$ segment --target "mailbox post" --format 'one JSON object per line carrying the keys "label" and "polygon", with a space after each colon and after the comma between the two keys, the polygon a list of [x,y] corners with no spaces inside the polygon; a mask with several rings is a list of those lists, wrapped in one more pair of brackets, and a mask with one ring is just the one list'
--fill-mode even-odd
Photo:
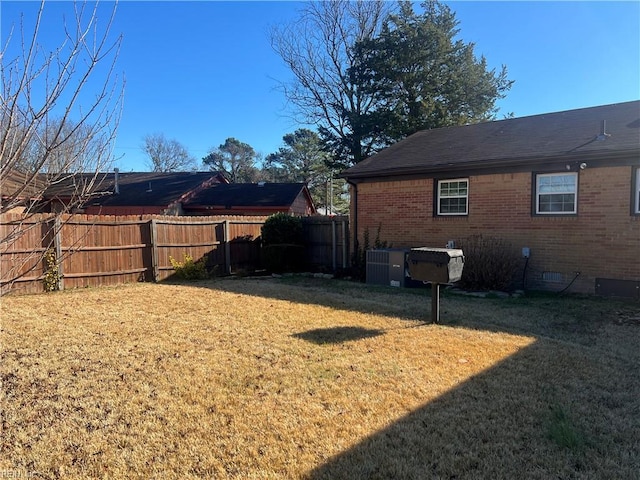
{"label": "mailbox post", "polygon": [[409,274],[413,279],[431,283],[432,287],[431,312],[431,316],[432,322],[439,323],[439,299],[440,285],[453,283],[461,280],[464,263],[464,258],[463,251],[459,249],[435,248],[422,247],[418,248],[412,248],[408,256]]}

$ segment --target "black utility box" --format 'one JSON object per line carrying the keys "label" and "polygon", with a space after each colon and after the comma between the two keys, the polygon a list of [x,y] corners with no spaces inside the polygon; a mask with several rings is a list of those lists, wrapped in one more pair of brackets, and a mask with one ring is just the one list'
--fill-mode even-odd
{"label": "black utility box", "polygon": [[460,280],[462,276],[464,261],[463,251],[459,249],[438,248],[421,247],[411,249],[408,256],[408,260],[409,274],[412,279],[427,282],[442,284],[454,283]]}

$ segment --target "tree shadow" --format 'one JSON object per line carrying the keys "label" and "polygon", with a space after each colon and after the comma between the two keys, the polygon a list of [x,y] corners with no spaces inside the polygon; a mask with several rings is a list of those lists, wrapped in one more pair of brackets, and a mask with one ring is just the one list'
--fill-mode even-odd
{"label": "tree shadow", "polygon": [[[588,358],[577,348],[543,340],[537,342],[362,440],[307,473],[308,480],[333,479],[372,479],[581,478],[634,478],[640,468],[640,454],[637,448],[640,437],[637,394],[640,388],[640,380],[637,372],[629,376],[612,365],[595,365],[600,359]],[[554,410],[566,411],[568,426],[562,427],[572,431],[577,440],[571,444],[553,436]]]}
{"label": "tree shadow", "polygon": [[[444,295],[441,304],[442,327],[534,336],[535,342],[490,368],[470,378],[365,438],[354,438],[352,446],[329,458],[305,475],[310,480],[330,479],[533,478],[634,478],[640,469],[640,371],[637,367],[638,330],[628,326],[621,327],[620,335],[628,334],[627,346],[613,353],[608,347],[617,337],[602,340],[598,329],[612,318],[604,316],[613,310],[628,311],[629,306],[612,308],[612,303],[593,299],[484,299]],[[430,291],[405,291],[398,289],[352,284],[342,281],[265,279],[225,280],[196,284],[200,287],[362,313],[429,322]],[[383,334],[380,330],[348,326],[300,332],[292,336],[317,344],[340,343]],[[553,412],[567,412],[569,431],[578,440],[572,444],[552,436]],[[518,318],[527,310],[534,312],[526,319]]]}
{"label": "tree shadow", "polygon": [[[637,311],[636,305],[625,302],[615,302],[609,299],[552,296],[513,298],[480,298],[452,294],[443,289],[440,298],[440,324],[444,326],[511,334],[553,338],[583,345],[592,345],[597,342],[603,325],[619,321],[625,313]],[[302,304],[310,304],[354,313],[371,314],[427,324],[431,324],[431,287],[411,289],[377,286],[344,280],[298,277],[292,279],[265,277],[235,278],[225,277],[209,281],[195,283],[193,286]],[[533,311],[540,315],[530,315]]]}
{"label": "tree shadow", "polygon": [[343,327],[321,328],[306,331],[292,335],[294,337],[308,341],[319,345],[328,344],[336,344],[368,338],[376,337],[385,333],[384,331],[376,329],[370,329],[354,326],[347,326]]}

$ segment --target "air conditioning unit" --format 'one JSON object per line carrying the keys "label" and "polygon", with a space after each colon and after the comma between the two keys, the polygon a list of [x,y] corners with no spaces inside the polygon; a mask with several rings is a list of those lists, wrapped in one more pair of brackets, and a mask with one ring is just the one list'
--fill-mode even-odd
{"label": "air conditioning unit", "polygon": [[376,249],[366,251],[366,284],[400,287],[418,286],[422,282],[416,282],[409,277],[407,259],[410,249]]}

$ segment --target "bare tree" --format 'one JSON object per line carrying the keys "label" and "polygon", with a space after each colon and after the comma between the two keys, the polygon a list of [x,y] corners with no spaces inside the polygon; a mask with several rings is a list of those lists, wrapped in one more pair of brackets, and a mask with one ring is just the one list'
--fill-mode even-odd
{"label": "bare tree", "polygon": [[[83,201],[95,186],[99,173],[109,168],[113,159],[112,151],[122,106],[124,81],[114,72],[122,37],[111,32],[117,5],[106,8],[98,3],[74,3],[68,5],[69,16],[61,18],[46,17],[51,14],[43,0],[33,16],[23,13],[13,26],[1,50],[0,131],[0,214],[20,210],[23,221],[36,210],[37,202],[49,187],[67,182],[82,172],[82,181],[68,182],[75,185],[72,198],[58,213],[68,212]],[[4,224],[0,234],[0,252],[8,250],[24,230],[18,220],[9,227]],[[61,24],[60,41],[57,46],[41,45],[39,33],[46,20],[47,25]],[[24,273],[23,265],[13,264],[9,269],[4,261],[1,277],[3,287]],[[22,261],[34,264],[33,258]],[[25,2],[25,8],[32,8]]]}
{"label": "bare tree", "polygon": [[194,157],[191,156],[187,150],[181,143],[174,139],[167,139],[162,133],[156,133],[145,136],[142,148],[149,158],[147,164],[150,169],[155,172],[169,172],[193,170],[197,169],[197,163]]}
{"label": "bare tree", "polygon": [[[27,173],[37,172],[41,174],[47,173],[50,177],[62,174],[72,174],[76,172],[87,172],[86,168],[93,169],[96,156],[102,146],[98,138],[90,141],[92,125],[85,124],[77,125],[71,120],[64,122],[54,118],[41,128],[29,143],[28,147],[22,154],[20,159],[14,166],[14,170]],[[58,134],[67,139],[55,149],[48,151],[49,145],[49,139]],[[42,160],[46,156],[47,160],[44,164]]]}
{"label": "bare tree", "polygon": [[357,131],[353,117],[364,117],[375,105],[371,96],[363,91],[350,79],[349,70],[356,65],[355,50],[356,43],[374,37],[380,30],[383,21],[391,5],[379,0],[366,1],[328,0],[307,3],[296,22],[273,29],[271,33],[271,45],[294,74],[293,82],[281,84],[286,97],[297,110],[297,118],[299,122],[316,125],[325,140],[330,140],[335,150],[344,153],[343,163],[356,163],[365,158],[373,151],[376,138]]}

